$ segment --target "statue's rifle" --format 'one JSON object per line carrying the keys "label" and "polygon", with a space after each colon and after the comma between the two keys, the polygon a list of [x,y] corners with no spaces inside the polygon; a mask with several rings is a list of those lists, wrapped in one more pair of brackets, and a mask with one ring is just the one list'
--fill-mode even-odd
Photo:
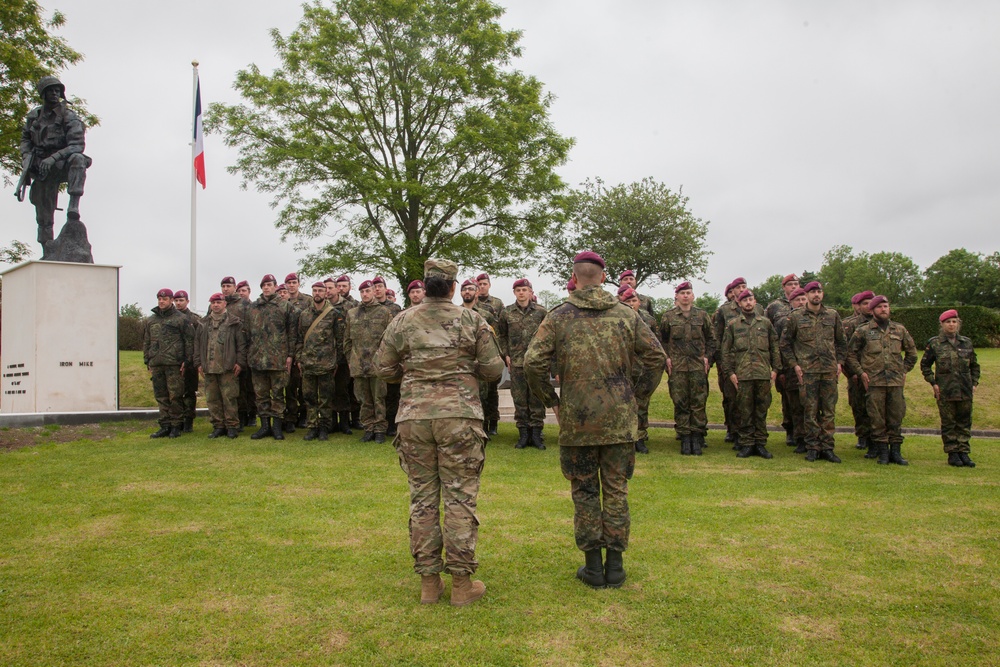
{"label": "statue's rifle", "polygon": [[15,191],[15,196],[19,202],[23,202],[26,190],[31,183],[31,177],[30,172],[34,157],[34,152],[28,154],[24,157],[22,165],[23,169]]}

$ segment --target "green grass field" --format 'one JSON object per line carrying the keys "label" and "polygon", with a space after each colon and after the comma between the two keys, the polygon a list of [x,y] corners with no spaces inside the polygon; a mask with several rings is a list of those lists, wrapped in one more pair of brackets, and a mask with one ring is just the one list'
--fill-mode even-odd
{"label": "green grass field", "polygon": [[[484,600],[468,608],[421,606],[407,540],[407,487],[392,448],[338,435],[327,443],[304,443],[299,430],[283,443],[206,440],[208,426],[200,419],[193,434],[174,441],[148,440],[149,423],[25,430],[39,444],[0,453],[0,484],[6,504],[0,519],[0,664],[5,665],[901,665],[995,665],[1000,654],[1000,475],[1000,453],[992,441],[973,441],[976,469],[948,468],[937,437],[911,437],[903,445],[910,467],[876,466],[851,447],[848,435],[837,439],[844,464],[808,463],[775,441],[775,460],[737,460],[715,431],[704,457],[679,457],[671,430],[653,430],[650,455],[639,458],[630,491],[633,522],[624,588],[592,592],[573,578],[583,556],[573,545],[570,488],[559,472],[558,449],[514,451],[515,429],[508,424],[488,448],[480,502],[479,575],[489,586]],[[0,431],[0,443],[14,438],[11,431]]]}

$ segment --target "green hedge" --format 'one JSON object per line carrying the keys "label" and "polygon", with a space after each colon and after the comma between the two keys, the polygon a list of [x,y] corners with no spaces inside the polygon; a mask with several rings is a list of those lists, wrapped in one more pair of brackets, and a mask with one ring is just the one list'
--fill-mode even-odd
{"label": "green hedge", "polygon": [[[970,337],[975,347],[1000,347],[1000,312],[981,306],[962,306],[957,308],[962,322],[961,334]],[[948,308],[938,306],[891,308],[891,319],[904,325],[913,337],[919,349],[923,349],[929,338],[938,335],[940,327],[938,316]],[[843,317],[849,316],[854,311],[847,309],[838,309]]]}
{"label": "green hedge", "polygon": [[142,351],[143,321],[135,318],[118,316],[118,340],[119,350],[134,351]]}

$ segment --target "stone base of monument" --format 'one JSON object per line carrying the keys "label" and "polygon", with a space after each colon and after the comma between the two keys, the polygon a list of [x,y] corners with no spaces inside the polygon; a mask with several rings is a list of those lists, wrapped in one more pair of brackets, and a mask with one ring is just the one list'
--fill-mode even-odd
{"label": "stone base of monument", "polygon": [[56,238],[45,243],[42,260],[49,261],[86,263],[93,264],[92,248],[89,242],[85,225],[77,218],[69,218]]}
{"label": "stone base of monument", "polygon": [[118,266],[31,260],[2,272],[3,282],[2,328],[0,332],[0,413],[83,412],[118,410]]}

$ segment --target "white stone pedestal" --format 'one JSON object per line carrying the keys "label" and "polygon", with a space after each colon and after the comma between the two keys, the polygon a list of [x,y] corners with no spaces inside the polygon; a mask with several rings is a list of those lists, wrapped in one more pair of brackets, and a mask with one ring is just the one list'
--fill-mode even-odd
{"label": "white stone pedestal", "polygon": [[118,410],[118,266],[41,261],[30,261],[2,272],[3,281],[2,336],[0,340],[0,413],[79,412]]}

